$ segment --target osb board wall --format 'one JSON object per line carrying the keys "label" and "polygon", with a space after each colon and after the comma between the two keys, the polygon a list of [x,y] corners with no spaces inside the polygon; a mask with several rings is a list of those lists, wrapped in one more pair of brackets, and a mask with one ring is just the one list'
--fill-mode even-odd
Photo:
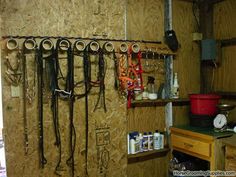
{"label": "osb board wall", "polygon": [[127,13],[127,37],[130,39],[136,39],[157,40],[161,40],[163,39],[164,31],[164,0],[158,0],[160,1],[152,0],[128,0]]}
{"label": "osb board wall", "polygon": [[[192,3],[184,1],[173,0],[173,28],[177,35],[178,40],[181,46],[176,57],[174,61],[174,65],[173,70],[178,73],[179,87],[180,97],[184,98],[188,98],[190,93],[199,93],[200,89],[200,50],[198,44],[192,41],[192,33],[197,30],[197,24],[192,11]],[[174,125],[188,124],[189,120],[188,118],[189,112],[189,106],[185,106],[179,107],[173,107],[173,115]]]}
{"label": "osb board wall", "polygon": [[[44,0],[38,1],[34,0],[10,1],[1,0],[1,13],[2,23],[1,27],[2,35],[51,35],[92,37],[94,35],[108,35],[109,38],[124,38],[124,2],[103,0],[90,2],[81,0],[79,1],[69,0],[57,2],[51,2]],[[117,93],[113,88],[113,77],[108,77],[113,75],[113,61],[108,59],[108,68],[106,80],[106,97],[108,112],[104,114],[103,110],[98,110],[96,113],[92,112],[97,99],[96,93],[89,97],[89,151],[88,168],[89,176],[110,176],[115,177],[126,176],[126,166],[127,162],[126,153],[126,106],[124,100],[118,98]],[[45,112],[45,150],[48,163],[43,170],[39,169],[38,144],[38,127],[37,108],[36,101],[27,109],[29,132],[29,153],[26,157],[24,154],[23,137],[22,98],[11,98],[10,85],[3,79],[4,125],[4,129],[8,175],[10,177],[16,177],[20,176],[29,177],[51,177],[55,176],[54,171],[58,158],[58,151],[53,144],[55,140],[52,123],[52,116],[50,108],[50,102],[44,104]],[[74,116],[77,135],[77,141],[75,155],[75,162],[76,176],[84,176],[85,139],[84,114],[84,103],[82,99],[74,104]],[[63,177],[70,176],[69,169],[65,163],[68,157],[68,137],[69,133],[68,124],[68,109],[66,103],[60,101],[60,111],[59,111],[62,139],[62,166],[67,170],[61,173]],[[110,143],[103,147],[96,146],[96,137],[97,133],[106,131],[110,132]],[[100,155],[105,148],[109,151],[108,169],[102,166]],[[7,54],[3,49],[2,58],[2,75],[5,69],[4,58]],[[4,50],[4,41],[1,41],[2,47]],[[93,92],[99,92],[95,88]]]}

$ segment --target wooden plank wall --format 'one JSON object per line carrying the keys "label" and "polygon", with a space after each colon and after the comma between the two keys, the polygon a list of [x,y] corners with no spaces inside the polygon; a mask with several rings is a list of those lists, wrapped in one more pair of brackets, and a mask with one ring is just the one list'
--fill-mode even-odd
{"label": "wooden plank wall", "polygon": [[[229,46],[221,48],[222,55],[219,66],[216,68],[212,67],[208,67],[206,74],[206,76],[208,87],[212,89],[209,91],[213,91],[236,92],[236,84],[235,80],[236,70],[236,63],[235,59],[236,51],[236,46]],[[236,37],[236,28],[235,30],[236,23],[235,18],[236,14],[235,10],[236,6],[236,1],[232,0],[225,0],[225,1],[218,3],[214,5],[214,21],[213,25],[214,29],[214,38],[217,40],[228,39]],[[236,121],[236,110],[233,110],[230,114],[229,120],[233,120]],[[222,102],[236,104],[236,101],[230,100],[222,100]]]}
{"label": "wooden plank wall", "polygon": [[[200,62],[199,57],[199,48],[197,43],[192,42],[192,33],[196,28],[196,23],[192,11],[192,3],[183,1],[173,0],[173,27],[176,32],[179,41],[181,45],[181,47],[174,61],[174,72],[178,72],[180,87],[180,97],[187,98],[189,93],[198,93],[200,88],[200,77],[199,66]],[[128,17],[127,21],[128,33],[127,35],[129,39],[163,39],[164,33],[164,1],[146,0],[133,1],[133,0],[128,2]],[[141,108],[139,107],[128,110],[128,131],[134,131],[134,130],[142,132],[154,131],[157,129],[162,131],[165,127],[165,107],[161,107]],[[160,169],[167,169],[169,159],[168,155],[164,157],[136,163],[128,164],[127,172],[129,177],[162,177],[167,176],[167,170],[164,171]],[[173,107],[174,125],[180,125],[189,123],[188,118],[189,106],[179,106]],[[157,76],[155,73],[153,74],[157,81],[157,87],[164,79],[164,75]]]}
{"label": "wooden plank wall", "polygon": [[[164,26],[163,27],[164,21],[164,0],[159,1],[151,0],[152,1],[145,0],[141,0],[137,1],[133,0],[129,0],[127,9],[127,35],[128,39],[135,39],[158,40],[162,40],[163,36]],[[163,130],[165,124],[164,113],[164,107],[152,107],[150,108],[136,108],[128,110],[128,131],[133,131],[146,132],[158,130]],[[127,173],[129,177],[143,177],[166,176],[167,172],[166,170],[164,171],[163,169],[167,169],[167,157],[162,158],[154,159],[142,162],[138,162],[133,164],[128,164]],[[154,73],[150,74],[156,78],[155,82],[158,86],[161,78],[163,81],[163,76],[157,77]],[[144,75],[145,80],[146,75]]]}
{"label": "wooden plank wall", "polygon": [[[200,59],[199,61],[200,53],[200,49],[198,43],[192,41],[192,33],[197,31],[197,24],[193,14],[192,7],[192,3],[190,2],[175,0],[173,0],[173,29],[176,31],[178,39],[180,43],[181,47],[178,52],[176,59],[174,61],[174,66],[173,70],[178,73],[180,97],[187,98],[190,93],[199,93],[200,89]],[[174,125],[181,125],[189,123],[188,113],[189,115],[189,106],[185,106],[179,107],[173,107],[173,113]]]}
{"label": "wooden plank wall", "polygon": [[[0,0],[0,11],[2,20],[1,29],[1,35],[45,35],[62,36],[103,37],[100,35],[106,35],[110,38],[124,39],[124,5],[124,1],[96,0],[92,1],[87,1],[81,0],[77,1],[71,0],[60,1],[34,0],[30,1],[26,0],[19,1],[9,0],[10,1]],[[94,113],[93,109],[97,99],[98,88],[93,90],[93,94],[89,98],[89,146],[88,169],[89,175],[94,177],[99,176],[115,177],[126,176],[126,168],[127,164],[126,151],[126,109],[125,100],[120,99],[113,87],[114,80],[113,73],[114,65],[112,59],[107,58],[108,62],[108,67],[106,81],[106,98],[108,112],[104,114],[103,110],[99,110]],[[28,105],[27,109],[29,130],[29,151],[28,155],[24,156],[23,135],[22,98],[11,98],[10,85],[3,79],[3,96],[4,130],[8,177],[40,177],[52,177],[57,176],[54,172],[58,158],[58,150],[54,145],[54,136],[52,120],[52,116],[50,108],[50,101],[44,105],[45,109],[45,155],[48,161],[44,169],[39,169],[38,146],[38,130],[37,103],[36,98],[32,105]],[[76,101],[74,113],[77,141],[75,153],[75,162],[76,176],[85,176],[84,172],[85,160],[85,142],[84,101]],[[66,164],[69,154],[68,143],[69,132],[68,125],[68,109],[66,103],[60,102],[60,109],[59,113],[60,119],[62,142],[62,167],[66,170],[61,173],[63,177],[71,176],[68,168]],[[105,146],[97,146],[96,137],[100,133],[104,133],[106,140],[110,143]],[[3,78],[5,70],[4,57],[9,54],[5,50],[5,41],[1,40],[3,51],[1,60],[2,66]],[[108,167],[101,163],[101,155],[104,150],[109,151],[108,162]],[[81,71],[77,70],[76,75],[81,77]],[[32,62],[28,66],[33,67]],[[75,61],[75,65],[80,64]],[[19,41],[21,45],[23,41]],[[77,61],[81,59],[76,58]]]}

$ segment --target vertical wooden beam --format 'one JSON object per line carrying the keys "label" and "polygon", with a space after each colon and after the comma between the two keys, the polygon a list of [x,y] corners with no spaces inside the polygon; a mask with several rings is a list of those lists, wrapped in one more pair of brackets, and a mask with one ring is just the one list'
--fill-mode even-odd
{"label": "vertical wooden beam", "polygon": [[211,1],[207,0],[202,0],[204,1],[201,1],[199,6],[200,10],[200,30],[203,35],[203,39],[212,38],[213,38],[213,5],[214,5]]}
{"label": "vertical wooden beam", "polygon": [[[200,31],[203,35],[203,39],[210,39],[214,37],[213,34],[213,8],[214,4],[213,1],[209,0],[201,0],[199,6],[200,15],[199,13],[200,25]],[[206,93],[210,91],[210,84],[208,84],[208,83],[205,76],[208,69],[209,69],[206,63],[202,62],[201,63],[200,71],[201,87],[200,86],[201,93]]]}

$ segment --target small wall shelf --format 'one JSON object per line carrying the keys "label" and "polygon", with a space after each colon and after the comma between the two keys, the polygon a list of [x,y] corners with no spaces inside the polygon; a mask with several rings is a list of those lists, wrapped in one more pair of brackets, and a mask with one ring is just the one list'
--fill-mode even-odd
{"label": "small wall shelf", "polygon": [[128,157],[128,164],[144,161],[152,159],[159,157],[162,157],[167,155],[167,153],[171,150],[168,148],[163,148],[165,149],[155,150],[144,152],[139,153],[135,154],[129,154]]}
{"label": "small wall shelf", "polygon": [[173,105],[178,106],[189,105],[189,99],[185,98],[181,98],[179,99],[165,99],[149,100],[145,100],[135,101],[137,100],[132,101],[131,105],[133,108],[136,107],[151,107],[160,106],[164,106],[172,101]]}

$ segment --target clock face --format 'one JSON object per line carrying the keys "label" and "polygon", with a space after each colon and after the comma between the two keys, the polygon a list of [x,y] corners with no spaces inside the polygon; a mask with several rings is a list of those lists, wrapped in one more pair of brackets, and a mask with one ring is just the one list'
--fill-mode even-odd
{"label": "clock face", "polygon": [[222,128],[227,124],[227,120],[225,115],[223,114],[218,114],[215,118],[213,123],[215,128],[221,129]]}

